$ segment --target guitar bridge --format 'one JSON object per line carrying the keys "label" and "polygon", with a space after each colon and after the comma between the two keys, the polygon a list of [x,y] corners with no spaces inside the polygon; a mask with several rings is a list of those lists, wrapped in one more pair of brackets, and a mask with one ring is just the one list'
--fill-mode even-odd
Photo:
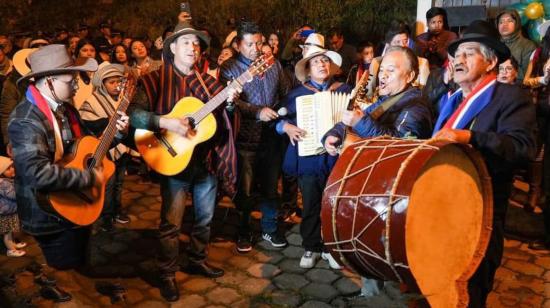
{"label": "guitar bridge", "polygon": [[155,133],[154,135],[167,150],[172,157],[173,157],[177,156],[177,152],[175,150],[170,144],[162,135],[161,133]]}

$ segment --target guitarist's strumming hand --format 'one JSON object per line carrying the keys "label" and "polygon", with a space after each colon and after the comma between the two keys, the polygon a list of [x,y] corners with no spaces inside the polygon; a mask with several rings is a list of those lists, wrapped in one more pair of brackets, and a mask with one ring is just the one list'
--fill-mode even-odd
{"label": "guitarist's strumming hand", "polygon": [[340,138],[339,138],[335,136],[328,136],[325,140],[324,146],[328,154],[332,156],[336,156],[338,153],[338,147],[340,143]]}
{"label": "guitarist's strumming hand", "polygon": [[260,111],[258,115],[258,119],[261,121],[268,122],[275,119],[279,117],[278,113],[276,112],[272,109],[268,107],[263,107]]}
{"label": "guitarist's strumming hand", "polygon": [[159,123],[160,127],[167,130],[178,134],[184,137],[194,136],[196,132],[193,128],[193,125],[188,117],[180,118],[169,118],[161,117]]}
{"label": "guitarist's strumming hand", "polygon": [[121,111],[117,111],[118,115],[119,115],[119,119],[118,119],[116,124],[117,130],[124,134],[126,134],[128,133],[129,123],[129,118],[125,113]]}
{"label": "guitarist's strumming hand", "polygon": [[294,125],[289,123],[285,123],[283,127],[283,130],[288,136],[292,145],[295,145],[295,143],[301,141],[304,136],[305,138],[306,132],[306,131]]}
{"label": "guitarist's strumming hand", "polygon": [[92,170],[94,174],[94,184],[91,190],[92,198],[97,198],[100,196],[103,189],[103,185],[105,182],[105,177],[103,171],[103,167],[102,165],[98,165]]}

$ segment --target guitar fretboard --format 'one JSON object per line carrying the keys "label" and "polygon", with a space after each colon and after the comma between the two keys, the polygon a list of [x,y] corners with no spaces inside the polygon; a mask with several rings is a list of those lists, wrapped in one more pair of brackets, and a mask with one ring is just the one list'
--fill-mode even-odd
{"label": "guitar fretboard", "polygon": [[229,95],[229,89],[236,89],[243,86],[246,83],[253,79],[253,75],[247,70],[236,79],[235,79],[226,87],[216,95],[212,98],[199,110],[195,113],[191,115],[195,122],[197,124],[216,109],[219,106],[226,101]]}
{"label": "guitar fretboard", "polygon": [[[114,115],[110,119],[107,126],[104,131],[100,139],[100,142],[96,150],[93,155],[92,160],[88,167],[88,170],[92,170],[94,168],[102,161],[109,149],[114,139],[115,135],[117,131],[116,125],[118,118],[119,120],[118,111],[125,112],[130,103],[131,97],[131,92],[133,92],[133,86],[134,80],[129,77],[126,87],[121,96],[119,104]],[[132,90],[127,90],[131,88]]]}

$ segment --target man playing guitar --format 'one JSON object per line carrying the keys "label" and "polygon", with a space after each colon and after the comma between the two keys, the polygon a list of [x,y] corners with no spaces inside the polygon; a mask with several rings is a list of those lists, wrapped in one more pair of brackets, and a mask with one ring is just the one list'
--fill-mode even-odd
{"label": "man playing guitar", "polygon": [[[230,123],[223,106],[213,111],[218,128],[214,137],[196,147],[186,168],[180,173],[168,176],[160,174],[160,182],[162,199],[161,218],[159,229],[160,247],[157,260],[160,273],[160,293],[168,301],[178,301],[179,293],[174,273],[179,270],[179,241],[178,237],[185,208],[186,195],[192,192],[195,215],[189,250],[189,264],[183,269],[188,273],[199,274],[212,278],[223,276],[224,270],[206,264],[206,249],[210,236],[210,226],[214,211],[218,186],[218,178],[232,181],[236,166],[236,160]],[[180,99],[191,96],[205,102],[223,90],[222,84],[208,74],[195,71],[195,65],[199,59],[201,51],[208,47],[210,39],[205,33],[194,29],[187,22],[180,22],[176,27],[173,34],[165,39],[163,46],[163,64],[159,70],[150,73],[142,77],[144,91],[138,92],[129,110],[133,127],[159,133],[163,130],[168,130],[188,139],[196,135],[194,119],[188,117],[171,117],[167,115]],[[238,89],[231,89],[228,100],[233,99],[238,93]]]}
{"label": "man playing guitar", "polygon": [[[45,211],[47,200],[39,196],[60,191],[79,191],[91,189],[97,191],[102,189],[105,178],[100,166],[92,170],[85,170],[64,167],[61,163],[64,154],[72,147],[76,140],[86,134],[78,113],[71,103],[76,89],[75,76],[77,72],[97,71],[97,62],[92,59],[85,59],[80,65],[75,63],[69,55],[64,45],[47,45],[29,55],[27,59],[32,70],[17,81],[32,79],[25,96],[12,113],[8,126],[8,135],[13,148],[14,165],[16,170],[15,184],[19,215],[24,231],[34,236],[42,251],[49,267],[59,270],[80,269],[85,265],[87,247],[91,228],[78,226],[57,213]],[[39,275],[35,281],[42,285],[41,296],[59,302],[71,300],[71,295],[57,287],[53,279]],[[128,127],[128,117],[122,112],[116,124],[117,129],[125,134]]]}

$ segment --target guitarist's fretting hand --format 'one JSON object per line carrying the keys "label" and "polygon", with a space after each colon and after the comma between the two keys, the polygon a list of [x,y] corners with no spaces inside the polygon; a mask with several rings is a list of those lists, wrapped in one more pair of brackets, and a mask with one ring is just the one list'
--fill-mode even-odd
{"label": "guitarist's fretting hand", "polygon": [[178,134],[184,137],[194,136],[196,132],[192,127],[191,123],[189,118],[185,117],[180,119],[176,118],[169,118],[161,117],[158,125],[162,128]]}
{"label": "guitarist's fretting hand", "polygon": [[116,126],[119,131],[124,134],[127,134],[129,126],[129,118],[125,113],[121,111],[117,111],[119,118],[117,121]]}

